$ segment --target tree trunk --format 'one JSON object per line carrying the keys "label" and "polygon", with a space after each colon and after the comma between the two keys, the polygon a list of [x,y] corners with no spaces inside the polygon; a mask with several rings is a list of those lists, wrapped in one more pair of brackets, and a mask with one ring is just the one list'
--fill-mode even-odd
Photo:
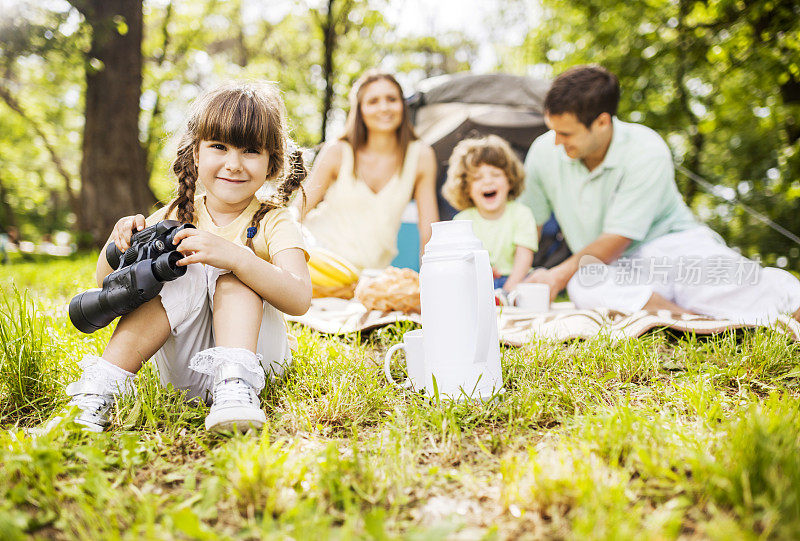
{"label": "tree trunk", "polygon": [[[798,78],[787,68],[785,72],[786,76],[786,81],[780,85],[779,89],[784,105],[790,107],[800,105],[800,78]],[[789,144],[794,145],[800,138],[800,122],[793,116],[789,115],[784,125],[787,135]],[[786,52],[786,57],[790,57]]]}
{"label": "tree trunk", "polygon": [[333,95],[333,68],[333,57],[336,44],[336,39],[334,9],[335,0],[328,0],[327,5],[327,13],[324,22],[322,23],[324,56],[323,63],[323,75],[325,83],[321,121],[321,136],[320,143],[324,143],[327,136],[327,121],[332,107]]}
{"label": "tree trunk", "polygon": [[85,240],[95,246],[101,246],[119,217],[139,213],[147,213],[156,198],[148,185],[146,152],[139,140],[138,122],[142,80],[142,53],[143,17],[141,0],[73,0],[73,4],[81,11],[92,30],[91,48],[87,60],[84,137],[81,170],[82,183],[80,201],[89,238]]}
{"label": "tree trunk", "polygon": [[18,228],[18,224],[14,210],[9,201],[9,193],[0,176],[0,232],[7,233],[10,228]]}
{"label": "tree trunk", "polygon": [[[696,174],[702,174],[700,170],[701,160],[705,138],[699,131],[700,120],[690,108],[686,79],[687,66],[692,62],[689,51],[691,39],[691,30],[685,26],[685,20],[691,9],[691,2],[687,0],[680,0],[677,30],[681,36],[678,49],[679,58],[675,75],[675,86],[679,104],[683,112],[689,120],[691,148],[685,157],[684,166]],[[683,194],[686,203],[691,209],[697,194],[697,186],[692,179],[686,178]]]}

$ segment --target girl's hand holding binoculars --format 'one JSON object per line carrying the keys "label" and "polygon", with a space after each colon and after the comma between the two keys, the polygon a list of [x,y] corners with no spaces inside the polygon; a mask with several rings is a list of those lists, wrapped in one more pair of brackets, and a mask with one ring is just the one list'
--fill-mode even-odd
{"label": "girl's hand holding binoculars", "polygon": [[136,215],[123,217],[115,224],[110,237],[111,241],[115,243],[117,247],[121,252],[125,252],[130,246],[130,241],[134,231],[139,231],[145,228],[145,218],[141,213]]}
{"label": "girl's hand holding binoculars", "polygon": [[173,241],[177,246],[177,250],[185,256],[176,263],[180,266],[185,266],[194,263],[204,263],[221,269],[234,270],[237,261],[241,260],[246,253],[252,253],[247,249],[224,239],[212,233],[195,229],[184,229],[176,234]]}

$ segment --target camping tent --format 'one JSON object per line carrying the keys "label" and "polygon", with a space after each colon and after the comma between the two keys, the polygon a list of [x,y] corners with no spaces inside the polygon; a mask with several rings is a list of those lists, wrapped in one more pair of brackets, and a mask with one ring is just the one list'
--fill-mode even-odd
{"label": "camping tent", "polygon": [[[494,134],[507,140],[520,158],[524,159],[533,140],[547,130],[543,116],[544,98],[550,86],[549,82],[531,77],[502,74],[482,74],[461,73],[430,78],[419,83],[416,93],[408,98],[412,121],[419,136],[434,149],[438,167],[437,190],[440,219],[450,220],[456,212],[441,195],[441,188],[446,177],[449,158],[456,144],[465,138]],[[534,260],[534,266],[552,267],[565,259],[570,254],[555,220],[551,218],[544,228],[539,250]]]}

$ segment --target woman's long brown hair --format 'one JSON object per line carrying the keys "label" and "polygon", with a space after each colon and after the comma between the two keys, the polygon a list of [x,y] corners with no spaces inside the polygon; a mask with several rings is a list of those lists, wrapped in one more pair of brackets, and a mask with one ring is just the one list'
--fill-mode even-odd
{"label": "woman's long brown hair", "polygon": [[354,155],[354,173],[356,168],[355,157],[357,151],[365,145],[367,140],[368,130],[364,121],[361,107],[364,91],[369,84],[381,80],[386,80],[397,88],[402,104],[402,115],[401,122],[396,131],[396,135],[401,154],[400,157],[402,165],[410,142],[418,139],[410,120],[410,116],[407,104],[403,98],[403,92],[401,86],[392,74],[376,70],[367,70],[355,83],[350,94],[350,110],[348,114],[344,134],[339,138],[349,143],[353,149]]}

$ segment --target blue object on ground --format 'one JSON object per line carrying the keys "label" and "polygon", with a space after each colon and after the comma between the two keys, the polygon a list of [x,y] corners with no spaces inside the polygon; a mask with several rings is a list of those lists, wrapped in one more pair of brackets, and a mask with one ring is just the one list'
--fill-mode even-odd
{"label": "blue object on ground", "polygon": [[398,233],[397,244],[398,254],[391,263],[392,266],[399,268],[409,268],[419,272],[419,233],[417,223],[403,222]]}

